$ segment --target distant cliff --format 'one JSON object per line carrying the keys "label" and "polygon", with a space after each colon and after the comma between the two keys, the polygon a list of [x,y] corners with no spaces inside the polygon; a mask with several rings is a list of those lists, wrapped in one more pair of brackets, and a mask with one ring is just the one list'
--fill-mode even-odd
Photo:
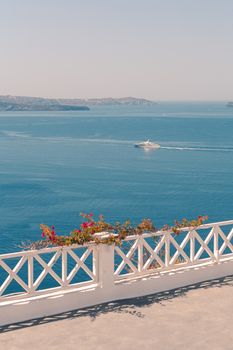
{"label": "distant cliff", "polygon": [[125,98],[103,98],[83,99],[60,99],[56,100],[64,104],[75,104],[91,106],[96,105],[151,105],[156,103],[153,101],[141,98],[127,97],[123,97]]}
{"label": "distant cliff", "polygon": [[124,105],[149,105],[154,104],[154,102],[146,99],[129,97],[123,98],[113,98],[79,99],[52,99],[33,97],[15,96],[11,96],[0,96],[0,111],[69,111],[76,110],[74,111],[82,110],[82,111],[90,109],[89,106]]}
{"label": "distant cliff", "polygon": [[0,111],[76,111],[83,110],[81,111],[89,110],[89,107],[84,105],[63,104],[57,100],[38,98],[29,97],[7,96],[0,96]]}

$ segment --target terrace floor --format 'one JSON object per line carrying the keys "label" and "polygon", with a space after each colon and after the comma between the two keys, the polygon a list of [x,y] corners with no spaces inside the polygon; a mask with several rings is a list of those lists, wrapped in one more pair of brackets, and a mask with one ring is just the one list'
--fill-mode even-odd
{"label": "terrace floor", "polygon": [[72,350],[87,350],[91,349],[100,350],[130,349],[183,350],[197,350],[201,349],[224,350],[233,350],[233,334],[232,330],[233,318],[233,276],[178,289],[168,292],[123,301],[104,304],[80,310],[69,312],[63,314],[0,328],[0,349],[9,350],[53,350],[57,349]]}

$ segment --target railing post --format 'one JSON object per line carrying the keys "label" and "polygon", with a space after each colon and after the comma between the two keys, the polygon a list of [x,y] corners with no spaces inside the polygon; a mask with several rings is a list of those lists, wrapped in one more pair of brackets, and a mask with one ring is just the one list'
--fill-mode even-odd
{"label": "railing post", "polygon": [[99,254],[99,280],[101,287],[102,288],[103,288],[105,292],[108,292],[113,288],[114,284],[114,247],[113,243],[112,245],[101,244],[98,246]]}
{"label": "railing post", "polygon": [[170,259],[170,233],[165,233],[165,266],[168,267],[169,267]]}
{"label": "railing post", "polygon": [[218,238],[218,226],[213,226],[214,236],[214,251],[215,261],[218,262],[219,262],[219,253]]}
{"label": "railing post", "polygon": [[142,272],[143,268],[143,264],[144,266],[143,261],[143,239],[140,235],[138,239],[138,271],[141,272]]}
{"label": "railing post", "polygon": [[192,229],[190,232],[190,261],[193,263],[195,259],[195,239],[194,234]]}
{"label": "railing post", "polygon": [[99,250],[97,245],[95,245],[93,249],[93,273],[95,278],[95,282],[98,282],[99,280]]}
{"label": "railing post", "polygon": [[33,256],[31,252],[30,255],[28,257],[28,281],[29,293],[32,293],[33,289],[34,272],[33,260]]}
{"label": "railing post", "polygon": [[62,280],[64,288],[66,285],[67,287],[67,251],[65,247],[63,247],[61,252],[62,256]]}

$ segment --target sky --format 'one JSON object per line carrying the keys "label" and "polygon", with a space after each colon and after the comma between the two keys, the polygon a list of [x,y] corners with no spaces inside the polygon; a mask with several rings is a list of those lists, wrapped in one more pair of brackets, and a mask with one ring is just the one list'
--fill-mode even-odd
{"label": "sky", "polygon": [[0,94],[68,98],[121,97],[127,96],[142,97],[158,101],[174,100],[203,101],[233,100],[233,0],[19,0],[0,0]]}

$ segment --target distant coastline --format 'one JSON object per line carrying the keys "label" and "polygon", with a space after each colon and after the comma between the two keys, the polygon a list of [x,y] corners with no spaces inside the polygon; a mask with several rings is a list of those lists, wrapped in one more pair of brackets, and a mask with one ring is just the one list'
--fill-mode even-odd
{"label": "distant coastline", "polygon": [[233,107],[233,102],[228,102],[227,105],[227,107]]}
{"label": "distant coastline", "polygon": [[79,111],[79,110],[83,111],[90,110],[90,107],[95,106],[127,105],[151,105],[156,103],[147,99],[130,97],[120,98],[106,98],[84,99],[52,99],[36,97],[12,96],[8,95],[4,96],[2,95],[0,98],[0,111]]}

